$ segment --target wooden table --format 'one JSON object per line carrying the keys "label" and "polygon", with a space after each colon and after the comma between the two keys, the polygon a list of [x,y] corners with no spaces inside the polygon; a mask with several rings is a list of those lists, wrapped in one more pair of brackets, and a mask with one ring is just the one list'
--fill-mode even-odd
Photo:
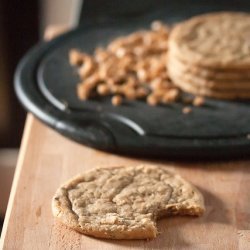
{"label": "wooden table", "polygon": [[[32,249],[91,249],[95,250],[102,249],[220,249],[250,249],[250,161],[219,163],[182,163],[139,159],[124,157],[102,152],[82,146],[65,138],[42,124],[31,115],[28,115],[18,162],[1,239],[1,246],[5,249]],[[51,199],[58,186],[69,178],[79,173],[97,166],[128,165],[134,165],[142,163],[150,163],[163,165],[175,171],[197,186],[205,196],[207,210],[204,216],[200,218],[184,217],[173,217],[160,220],[158,224],[161,233],[156,239],[149,241],[138,240],[134,241],[102,240],[82,235],[63,226],[53,218],[51,211]]]}

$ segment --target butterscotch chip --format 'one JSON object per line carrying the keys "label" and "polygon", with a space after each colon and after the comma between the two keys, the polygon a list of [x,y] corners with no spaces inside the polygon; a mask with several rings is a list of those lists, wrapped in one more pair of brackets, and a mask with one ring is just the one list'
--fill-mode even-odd
{"label": "butterscotch chip", "polygon": [[108,95],[110,92],[110,91],[109,87],[105,84],[101,84],[97,86],[97,93],[101,95],[102,96]]}
{"label": "butterscotch chip", "polygon": [[124,90],[123,88],[123,93],[128,100],[132,100],[136,99],[137,94],[135,89],[134,89],[130,87],[125,86]]}
{"label": "butterscotch chip", "polygon": [[156,106],[159,102],[159,98],[156,98],[158,97],[153,94],[150,94],[147,98],[147,103],[151,106]]}
{"label": "butterscotch chip", "polygon": [[147,72],[146,69],[142,69],[144,68],[140,69],[137,71],[137,75],[138,79],[142,82],[146,82],[147,81],[149,77]]}
{"label": "butterscotch chip", "polygon": [[177,101],[177,99],[178,99],[180,95],[180,91],[178,89],[174,88],[169,90],[164,94],[163,98],[163,102],[165,103],[169,103]]}
{"label": "butterscotch chip", "polygon": [[96,67],[96,65],[92,57],[87,55],[85,55],[82,62],[82,66],[80,67],[78,72],[80,77],[83,78],[85,78],[89,76],[93,72]]}
{"label": "butterscotch chip", "polygon": [[198,107],[203,105],[205,103],[205,99],[204,98],[200,96],[196,96],[193,101],[193,105]]}
{"label": "butterscotch chip", "polygon": [[122,97],[120,95],[116,95],[112,97],[111,101],[114,106],[118,106],[121,105],[122,101]]}
{"label": "butterscotch chip", "polygon": [[182,110],[183,115],[184,114],[188,114],[192,112],[192,109],[189,107],[184,107]]}
{"label": "butterscotch chip", "polygon": [[163,79],[161,78],[163,77],[157,77],[159,78],[155,78],[150,84],[150,88],[154,90],[161,89],[165,89],[165,90],[171,87],[172,86],[173,86],[170,82]]}
{"label": "butterscotch chip", "polygon": [[78,66],[82,64],[84,59],[84,58],[81,52],[75,49],[71,49],[69,53],[69,61],[72,66]]}
{"label": "butterscotch chip", "polygon": [[135,167],[116,167],[98,168],[78,176],[72,179],[58,189],[52,201],[52,207],[53,215],[66,225],[71,228],[79,232],[99,238],[122,239],[146,239],[155,238],[158,233],[156,225],[156,220],[163,216],[170,215],[188,215],[199,216],[203,214],[205,208],[203,198],[200,192],[192,185],[179,176],[168,171],[165,167],[140,165]]}

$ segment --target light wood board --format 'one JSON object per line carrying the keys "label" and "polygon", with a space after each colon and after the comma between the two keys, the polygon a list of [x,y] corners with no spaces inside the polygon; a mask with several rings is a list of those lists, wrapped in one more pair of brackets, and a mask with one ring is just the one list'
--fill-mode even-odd
{"label": "light wood board", "polygon": [[[90,250],[125,249],[250,249],[250,161],[241,161],[222,163],[184,163],[139,159],[124,157],[102,152],[82,146],[67,139],[43,125],[32,116],[28,115],[18,163],[1,239],[1,249],[23,249],[27,250],[42,249],[86,249]],[[160,220],[158,224],[161,234],[155,239],[150,241],[138,240],[134,241],[102,240],[82,235],[69,229],[55,220],[51,212],[51,199],[58,186],[69,178],[79,173],[97,166],[128,165],[134,165],[142,163],[150,163],[162,165],[173,170],[197,186],[204,195],[207,210],[204,216],[200,218],[184,217],[173,217]]]}

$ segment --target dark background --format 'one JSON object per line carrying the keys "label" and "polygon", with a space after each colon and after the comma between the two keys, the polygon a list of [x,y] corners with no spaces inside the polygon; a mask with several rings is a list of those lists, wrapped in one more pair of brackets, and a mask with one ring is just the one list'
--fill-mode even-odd
{"label": "dark background", "polygon": [[20,143],[25,119],[25,112],[19,103],[15,95],[13,87],[13,80],[14,72],[18,62],[25,52],[37,42],[39,38],[39,15],[38,6],[39,8],[38,0],[27,0],[23,1],[19,0],[0,0],[0,54],[1,58],[0,71],[0,118],[0,138],[0,147],[18,147]]}

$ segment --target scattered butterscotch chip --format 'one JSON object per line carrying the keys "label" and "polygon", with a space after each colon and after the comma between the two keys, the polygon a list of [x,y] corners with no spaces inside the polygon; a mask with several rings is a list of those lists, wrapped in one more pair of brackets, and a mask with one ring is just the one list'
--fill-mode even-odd
{"label": "scattered butterscotch chip", "polygon": [[110,90],[107,84],[101,84],[97,86],[97,92],[99,95],[104,96],[108,95],[110,92]]}
{"label": "scattered butterscotch chip", "polygon": [[84,79],[89,76],[91,75],[94,70],[96,66],[94,61],[91,56],[85,55],[82,60],[82,62],[81,66],[78,71],[80,77]]}
{"label": "scattered butterscotch chip", "polygon": [[[60,187],[56,192],[52,201],[52,211],[54,216],[67,226],[81,233],[99,238],[118,239],[151,239],[156,237],[159,233],[157,229],[156,221],[164,216],[178,215],[201,216],[205,210],[203,195],[194,186],[184,179],[168,170],[166,166],[142,165],[133,166],[97,168],[77,176]],[[164,223],[168,223],[167,219]]]}
{"label": "scattered butterscotch chip", "polygon": [[192,109],[189,107],[184,107],[182,110],[183,115],[184,114],[188,114],[192,112]]}
{"label": "scattered butterscotch chip", "polygon": [[176,88],[171,88],[173,89],[169,89],[168,92],[167,90],[163,97],[163,100],[162,98],[163,103],[169,103],[176,102],[178,99],[180,95],[180,91]]}
{"label": "scattered butterscotch chip", "polygon": [[146,82],[147,81],[149,77],[148,78],[148,74],[146,70],[147,69],[142,68],[137,71],[137,76],[138,80],[142,82]]}
{"label": "scattered butterscotch chip", "polygon": [[120,95],[117,95],[113,96],[111,101],[114,106],[118,106],[122,104],[122,97]]}
{"label": "scattered butterscotch chip", "polygon": [[77,87],[77,94],[80,100],[87,100],[89,98],[90,92],[88,88],[85,88],[87,87],[81,84],[78,84]]}
{"label": "scattered butterscotch chip", "polygon": [[205,101],[204,97],[198,96],[196,96],[193,101],[193,105],[198,107],[203,105],[205,102]]}
{"label": "scattered butterscotch chip", "polygon": [[72,66],[80,66],[83,62],[84,59],[82,53],[79,51],[75,49],[71,49],[69,53],[69,61]]}
{"label": "scattered butterscotch chip", "polygon": [[135,100],[136,98],[136,90],[132,88],[125,86],[124,91],[123,89],[123,93],[128,100]]}

